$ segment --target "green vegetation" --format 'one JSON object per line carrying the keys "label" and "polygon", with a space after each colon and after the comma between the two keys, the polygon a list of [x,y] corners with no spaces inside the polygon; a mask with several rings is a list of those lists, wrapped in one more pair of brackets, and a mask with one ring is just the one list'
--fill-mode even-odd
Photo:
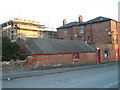
{"label": "green vegetation", "polygon": [[19,47],[17,43],[15,42],[11,42],[11,41],[8,37],[4,36],[3,38],[2,36],[2,61],[10,61],[12,59],[18,59],[19,57],[19,52],[20,54],[19,50]]}

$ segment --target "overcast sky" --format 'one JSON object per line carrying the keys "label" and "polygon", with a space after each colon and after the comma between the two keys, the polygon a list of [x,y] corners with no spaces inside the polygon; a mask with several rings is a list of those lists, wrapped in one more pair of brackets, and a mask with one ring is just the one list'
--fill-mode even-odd
{"label": "overcast sky", "polygon": [[83,16],[83,20],[86,21],[97,17],[100,16],[111,18],[118,21],[118,3],[120,0],[1,0],[0,3],[0,24],[11,19],[19,17],[20,18],[34,20],[39,22],[42,24],[44,24],[50,28],[53,28],[54,30],[58,27],[63,25],[62,24],[63,19],[67,19],[68,22],[78,21],[78,16],[81,15]]}

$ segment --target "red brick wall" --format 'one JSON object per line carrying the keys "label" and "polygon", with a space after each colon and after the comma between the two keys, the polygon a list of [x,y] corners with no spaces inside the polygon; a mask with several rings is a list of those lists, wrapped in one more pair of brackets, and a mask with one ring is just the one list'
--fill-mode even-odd
{"label": "red brick wall", "polygon": [[[58,34],[58,39],[64,38],[62,39],[66,40],[71,40],[71,38],[74,40],[83,40],[84,42],[85,38],[84,33],[82,35],[80,32],[80,26],[75,26],[71,27],[62,29],[59,29],[57,30]],[[67,33],[64,33],[64,31],[67,31]],[[75,36],[76,35],[78,36]]]}
{"label": "red brick wall", "polygon": [[118,41],[120,47],[120,24],[119,22],[117,26],[118,32]]}
{"label": "red brick wall", "polygon": [[[110,21],[105,21],[107,22],[102,22],[90,24],[85,25],[85,33],[86,39],[88,42],[89,43],[106,43],[111,42],[111,37],[112,36],[108,35],[108,32],[112,31],[111,30],[110,24],[111,25]],[[89,40],[88,38],[89,35]]]}
{"label": "red brick wall", "polygon": [[58,34],[57,38],[59,39],[63,38],[64,40],[64,29],[58,29],[57,32],[58,33],[57,36]]}
{"label": "red brick wall", "polygon": [[[95,46],[99,48],[101,53],[101,57],[100,55],[101,59],[101,63],[112,61],[115,61],[115,50],[113,45],[111,44],[96,44]],[[104,55],[106,50],[107,51],[109,52],[109,58],[105,58]]]}
{"label": "red brick wall", "polygon": [[[80,31],[80,26],[75,26],[67,28],[61,29],[56,30],[58,31],[58,39],[63,38],[65,40],[71,40],[71,37],[73,37],[73,40],[77,40],[75,39],[80,40],[80,39],[84,41],[88,40],[86,41],[89,43],[96,43],[100,42],[101,44],[101,42],[106,43],[111,42],[111,37],[112,36],[108,35],[108,32],[112,31],[111,30],[111,21],[104,21],[106,22],[102,22],[90,24],[86,24],[84,27],[85,33],[81,34]],[[65,34],[64,32],[66,29],[67,33]],[[76,35],[78,36],[75,36]]]}
{"label": "red brick wall", "polygon": [[[74,40],[82,38],[83,41],[86,41],[95,48],[97,48],[97,47],[101,49],[101,59],[103,62],[106,61],[115,61],[115,45],[112,33],[111,35],[107,34],[110,32],[114,32],[114,30],[118,30],[118,40],[119,46],[118,44],[119,48],[119,57],[120,55],[120,23],[116,24],[117,22],[112,20],[110,21],[106,21],[97,23],[87,24],[84,26],[85,33],[81,34],[80,34],[79,30],[80,32],[80,26],[75,26],[68,29],[70,30],[72,31],[70,32],[74,34],[67,34],[66,37],[69,37],[69,38],[65,38],[67,39],[71,39],[70,38],[71,37],[73,37],[73,41]],[[104,61],[103,57],[105,50],[111,51],[110,52],[110,57],[112,57],[108,60],[105,59]],[[61,31],[64,31],[66,29],[68,28],[66,28],[61,30],[58,29],[58,35],[63,37],[64,40],[64,33]],[[79,37],[75,37],[76,33]],[[59,37],[58,38],[59,40]]]}
{"label": "red brick wall", "polygon": [[120,60],[120,23],[117,24],[118,35],[118,39],[119,51],[119,62]]}
{"label": "red brick wall", "polygon": [[32,59],[32,61],[28,59],[27,62],[28,66],[33,68],[34,67],[36,66],[37,67],[43,66],[48,67],[55,67],[57,65],[66,66],[64,67],[69,66],[81,65],[88,64],[95,64],[96,62],[96,53],[94,52],[90,53],[79,53],[79,61],[74,62],[73,59],[73,54],[65,54],[51,55],[44,55],[34,56]]}

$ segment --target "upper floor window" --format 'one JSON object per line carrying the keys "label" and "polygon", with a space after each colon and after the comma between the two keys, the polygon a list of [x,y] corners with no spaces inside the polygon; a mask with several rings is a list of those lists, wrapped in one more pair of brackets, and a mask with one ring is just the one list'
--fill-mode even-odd
{"label": "upper floor window", "polygon": [[64,30],[64,34],[68,33],[67,32],[67,30]]}
{"label": "upper floor window", "polygon": [[80,33],[84,33],[84,26],[80,26]]}
{"label": "upper floor window", "polygon": [[90,36],[88,36],[88,40],[90,40]]}

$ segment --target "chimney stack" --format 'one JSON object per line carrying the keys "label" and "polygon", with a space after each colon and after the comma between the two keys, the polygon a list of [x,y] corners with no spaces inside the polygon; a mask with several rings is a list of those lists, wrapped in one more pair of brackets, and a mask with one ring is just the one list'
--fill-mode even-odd
{"label": "chimney stack", "polygon": [[83,22],[83,18],[80,14],[79,18],[78,18],[80,23]]}
{"label": "chimney stack", "polygon": [[65,18],[63,21],[63,25],[66,25],[67,24],[67,20]]}

